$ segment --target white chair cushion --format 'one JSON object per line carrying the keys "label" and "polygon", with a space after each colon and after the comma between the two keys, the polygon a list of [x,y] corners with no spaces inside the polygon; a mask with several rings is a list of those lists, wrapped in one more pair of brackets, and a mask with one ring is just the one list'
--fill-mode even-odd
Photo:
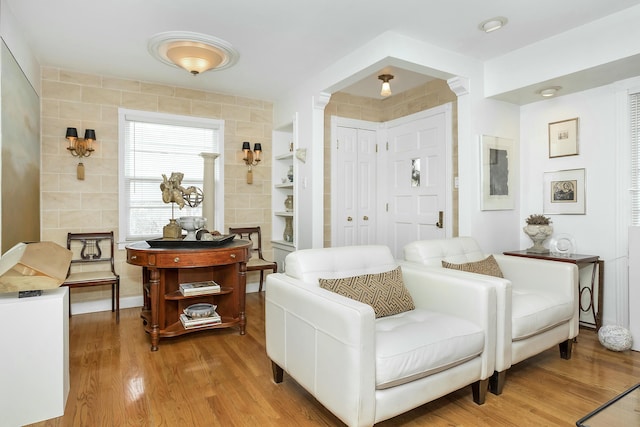
{"label": "white chair cushion", "polygon": [[73,272],[65,279],[64,283],[68,284],[100,280],[104,280],[107,281],[116,279],[116,276],[113,275],[111,271],[90,271],[86,272]]}
{"label": "white chair cushion", "polygon": [[269,261],[268,261],[255,257],[256,258],[252,258],[246,263],[247,267],[264,266],[270,266],[274,263]]}
{"label": "white chair cushion", "polygon": [[561,298],[559,294],[548,294],[540,291],[539,289],[532,291],[515,287],[512,291],[512,337],[513,341],[524,339],[567,321],[572,318],[574,307],[572,301]]}
{"label": "white chair cushion", "polygon": [[473,238],[467,237],[457,237],[455,238],[417,241],[410,243],[404,247],[404,259],[411,262],[414,262],[434,267],[442,267],[441,261],[445,261],[457,264],[480,261],[486,257],[480,249],[477,243]]}
{"label": "white chair cushion", "polygon": [[448,315],[421,309],[417,309],[391,316],[376,319],[376,389],[382,389],[392,387],[434,374],[469,360],[482,353],[485,340],[483,331],[476,325],[466,320]]}
{"label": "white chair cushion", "polygon": [[285,269],[288,276],[301,280],[306,283],[318,285],[319,278],[330,279],[342,278],[366,274],[380,273],[392,270],[398,266],[389,248],[381,245],[367,245],[356,247],[339,247],[298,250],[287,255],[285,262]]}

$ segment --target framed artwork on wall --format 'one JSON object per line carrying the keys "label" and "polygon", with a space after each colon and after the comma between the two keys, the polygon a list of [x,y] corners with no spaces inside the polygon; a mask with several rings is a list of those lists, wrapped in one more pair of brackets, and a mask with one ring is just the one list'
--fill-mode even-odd
{"label": "framed artwork on wall", "polygon": [[577,155],[578,153],[578,118],[573,118],[567,120],[549,123],[549,158]]}
{"label": "framed artwork on wall", "polygon": [[543,191],[544,195],[543,214],[586,214],[585,173],[585,169],[578,169],[564,170],[544,173],[544,184]]}
{"label": "framed artwork on wall", "polygon": [[483,135],[480,137],[481,155],[481,210],[505,210],[514,209],[515,205],[515,182],[518,162],[515,158],[514,145],[513,140],[504,138]]}

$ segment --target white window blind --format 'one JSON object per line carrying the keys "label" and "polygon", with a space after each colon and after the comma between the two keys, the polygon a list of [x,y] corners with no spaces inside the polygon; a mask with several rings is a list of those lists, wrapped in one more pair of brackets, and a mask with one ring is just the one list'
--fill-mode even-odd
{"label": "white window blind", "polygon": [[632,225],[636,226],[640,226],[640,92],[629,94],[629,109],[631,153],[631,208],[632,210],[631,215]]}
{"label": "white window blind", "polygon": [[[200,153],[218,153],[222,152],[221,141],[221,121],[139,112],[120,113],[120,239],[127,241],[144,240],[161,236],[163,228],[172,217],[177,218],[181,216],[202,216],[202,205],[193,208],[186,204],[181,210],[176,203],[163,203],[160,185],[165,174],[168,179],[173,171],[185,174],[181,184],[185,188],[193,186],[203,189],[204,181],[204,160]],[[216,167],[215,181],[219,181],[220,168]],[[216,185],[216,194],[223,190],[221,185]],[[215,227],[209,223],[210,229]]]}

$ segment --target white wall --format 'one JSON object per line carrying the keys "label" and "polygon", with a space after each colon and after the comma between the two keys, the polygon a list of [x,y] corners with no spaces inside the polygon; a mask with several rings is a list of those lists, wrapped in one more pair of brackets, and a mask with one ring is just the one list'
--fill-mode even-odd
{"label": "white wall", "polygon": [[[510,166],[519,167],[520,150],[519,123],[519,107],[512,104],[486,99],[476,104],[473,114],[473,134],[468,147],[459,146],[460,161],[467,161],[466,165],[458,165],[462,178],[465,170],[471,171],[466,179],[461,179],[460,185],[466,187],[459,193],[470,192],[470,200],[460,207],[460,235],[470,235],[476,239],[485,253],[500,253],[504,251],[518,249],[520,228],[518,221],[520,214],[520,205],[518,196],[521,192],[519,175],[517,169],[515,175],[515,182],[510,183],[510,189],[516,194],[515,206],[514,210],[488,211],[481,211],[480,135],[486,135],[514,140],[514,162],[510,162]],[[465,154],[462,150],[471,152]]]}
{"label": "white wall", "polygon": [[20,26],[16,21],[12,12],[5,1],[0,0],[0,34],[11,52],[27,77],[39,97],[41,92],[40,66],[37,60],[31,51],[27,40],[25,40],[20,32]]}
{"label": "white wall", "polygon": [[460,77],[464,87],[458,101],[459,212],[460,234],[471,235],[477,238],[485,251],[489,252],[513,249],[518,243],[517,224],[519,215],[517,210],[480,212],[479,154],[479,135],[483,134],[518,139],[518,107],[498,101],[485,99],[483,92],[483,66],[478,61],[389,31],[311,77],[304,86],[289,94],[274,105],[275,124],[297,112],[299,116],[299,147],[308,147],[307,162],[299,171],[300,178],[307,177],[307,186],[301,189],[298,206],[302,209],[298,216],[299,248],[322,246],[322,203],[322,175],[316,174],[324,168],[322,150],[324,127],[324,118],[315,107],[321,93],[338,91],[354,80],[370,74],[384,65],[389,65],[427,74],[445,79]]}
{"label": "white wall", "polygon": [[[624,100],[627,89],[640,85],[640,77],[581,92],[523,106],[520,113],[521,165],[521,226],[528,214],[543,213],[543,173],[568,169],[584,168],[586,172],[586,215],[549,215],[553,221],[554,234],[567,233],[575,239],[578,253],[596,255],[605,261],[605,285],[603,315],[603,324],[625,324],[627,317],[627,266],[628,176],[629,164],[626,111]],[[579,154],[575,156],[548,158],[548,123],[579,117]],[[529,238],[520,232],[521,249],[530,246]]]}

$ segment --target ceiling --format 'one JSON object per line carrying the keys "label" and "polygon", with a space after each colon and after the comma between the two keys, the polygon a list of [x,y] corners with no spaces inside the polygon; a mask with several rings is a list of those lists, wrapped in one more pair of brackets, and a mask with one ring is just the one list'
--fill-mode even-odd
{"label": "ceiling", "polygon": [[[228,0],[5,0],[17,22],[17,28],[27,40],[40,64],[81,72],[131,79],[274,101],[279,95],[301,84],[308,78],[386,31],[392,31],[470,57],[487,60],[638,4],[640,0],[540,0],[528,3],[506,0],[462,0],[445,2],[441,0],[396,0],[391,8],[389,1],[373,0],[272,0],[266,1]],[[229,68],[193,76],[184,70],[158,61],[148,51],[148,42],[156,34],[168,31],[188,31],[210,35],[230,43],[240,55],[237,63]],[[377,75],[385,71],[396,76],[391,82],[393,92],[398,93],[423,83],[432,77],[388,67],[343,90],[363,96],[379,97],[380,85]],[[497,16],[507,17],[509,22],[503,29],[490,33],[479,31],[480,22]]]}

